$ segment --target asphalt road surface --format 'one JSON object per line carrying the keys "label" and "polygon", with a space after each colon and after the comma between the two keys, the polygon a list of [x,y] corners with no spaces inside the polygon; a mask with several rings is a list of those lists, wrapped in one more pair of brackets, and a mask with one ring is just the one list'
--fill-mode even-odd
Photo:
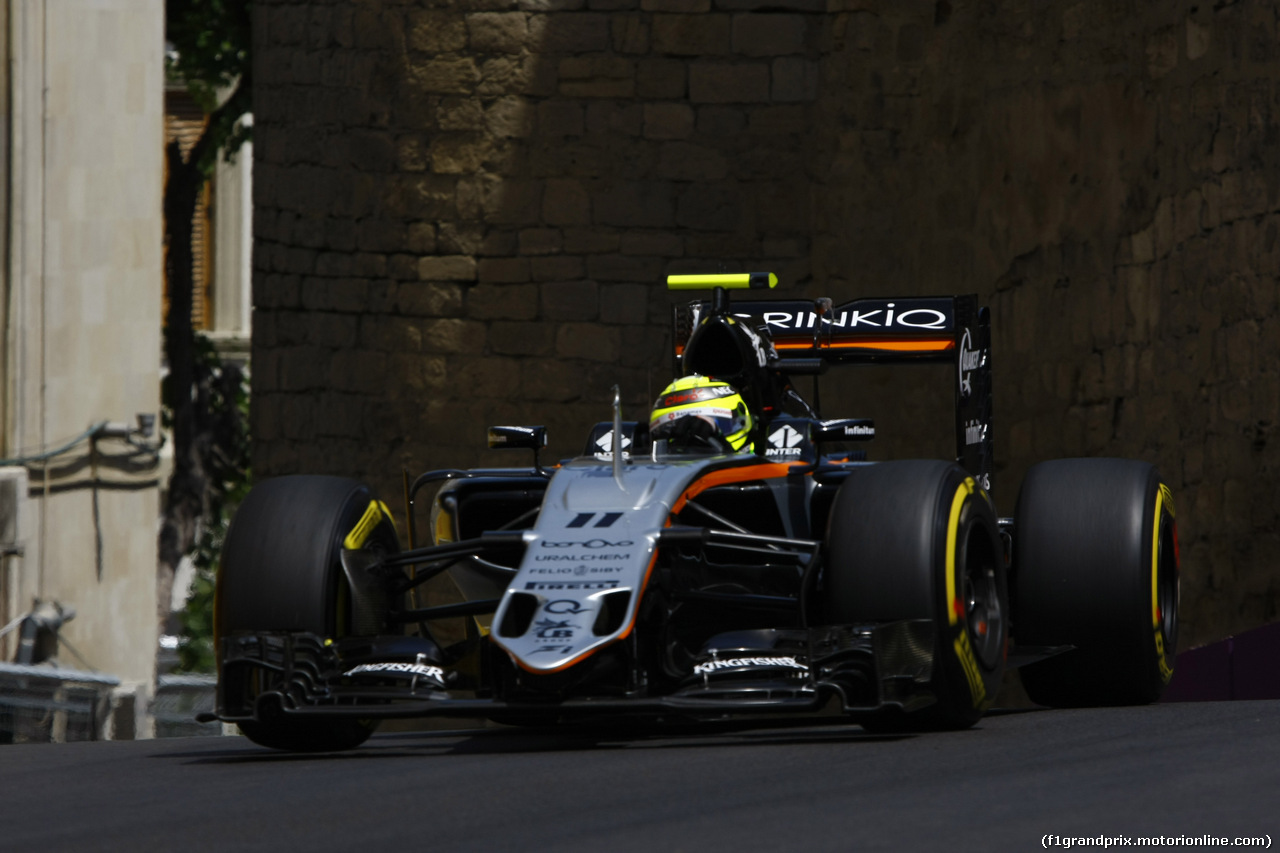
{"label": "asphalt road surface", "polygon": [[352,753],[300,756],[265,751],[238,737],[0,747],[0,851],[122,850],[512,851],[1041,850],[1043,836],[1266,836],[1280,842],[1280,701],[1160,705],[1142,708],[996,713],[968,732],[880,738],[840,724],[726,726],[637,736],[499,729],[380,735]]}

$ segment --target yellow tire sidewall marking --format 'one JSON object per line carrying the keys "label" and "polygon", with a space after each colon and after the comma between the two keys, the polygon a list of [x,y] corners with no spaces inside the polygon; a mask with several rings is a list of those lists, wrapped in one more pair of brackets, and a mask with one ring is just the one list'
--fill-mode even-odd
{"label": "yellow tire sidewall marking", "polygon": [[378,500],[371,500],[362,516],[343,541],[343,547],[348,550],[357,550],[362,548],[383,517],[383,512]]}
{"label": "yellow tire sidewall marking", "polygon": [[948,618],[951,625],[956,625],[959,620],[955,607],[956,599],[956,551],[959,519],[965,500],[976,491],[976,482],[970,476],[959,486],[953,498],[948,521],[946,551],[946,570],[945,574]]}
{"label": "yellow tire sidewall marking", "polygon": [[949,626],[959,626],[959,631],[953,641],[953,647],[968,682],[975,707],[982,707],[988,698],[980,669],[969,640],[967,625],[961,625],[957,609],[957,592],[956,559],[959,521],[965,501],[977,490],[976,480],[968,476],[956,490],[952,500],[948,521],[945,560],[946,607]]}
{"label": "yellow tire sidewall marking", "polygon": [[1161,483],[1156,496],[1153,525],[1151,556],[1151,577],[1150,581],[1152,621],[1158,668],[1162,682],[1167,684],[1172,677],[1172,668],[1168,661],[1168,651],[1165,646],[1159,600],[1159,588],[1160,536],[1162,512],[1167,510],[1170,516],[1174,518],[1174,508],[1171,492],[1165,484]]}
{"label": "yellow tire sidewall marking", "polygon": [[377,502],[384,517],[391,523],[393,530],[398,530],[395,523],[394,516],[387,504],[384,502],[379,500]]}

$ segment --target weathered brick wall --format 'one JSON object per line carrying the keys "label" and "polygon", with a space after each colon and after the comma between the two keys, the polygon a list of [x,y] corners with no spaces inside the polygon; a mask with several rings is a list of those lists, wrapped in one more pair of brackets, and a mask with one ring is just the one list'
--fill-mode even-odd
{"label": "weathered brick wall", "polygon": [[618,2],[537,4],[477,0],[434,7],[399,2],[263,4],[256,21],[255,468],[264,474],[296,470],[385,471],[384,486],[399,469],[515,460],[480,451],[489,422],[547,422],[555,454],[577,453],[589,423],[608,418],[609,386],[620,382],[631,414],[641,416],[669,377],[667,296],[655,285],[667,271],[770,267],[784,273],[804,270],[808,252],[808,189],[804,149],[816,90],[819,14],[754,15],[707,11],[707,1],[662,0],[646,11]]}
{"label": "weathered brick wall", "polygon": [[1022,472],[1035,461],[1062,456],[1127,456],[1155,462],[1177,495],[1183,567],[1183,639],[1204,640],[1276,618],[1280,589],[1276,425],[1280,415],[1280,318],[1277,314],[1280,73],[1274,3],[1098,3],[864,3],[831,18],[829,50],[824,53],[818,150],[828,185],[814,197],[813,278],[829,287],[915,292],[980,292],[993,308],[1000,505],[1011,514]]}
{"label": "weathered brick wall", "polygon": [[[1222,7],[1098,2],[983,3],[907,0],[483,0],[430,2],[265,2],[256,7],[254,433],[258,475],[313,470],[364,476],[394,497],[400,469],[513,461],[481,450],[487,423],[548,423],[555,454],[575,453],[589,423],[607,418],[608,386],[621,383],[630,415],[640,415],[669,376],[668,299],[657,284],[666,272],[773,268],[798,292],[842,298],[876,293],[981,292],[994,309],[1000,504],[1011,513],[1020,475],[1033,460],[1071,454],[1136,456],[1158,463],[1180,499],[1186,637],[1203,639],[1275,617],[1277,599],[1275,490],[1277,197],[1275,10],[1259,0]],[[873,414],[891,427],[877,454],[946,449],[930,416],[946,407],[947,379],[911,394],[916,374],[896,371],[835,382],[823,400],[842,414]]]}

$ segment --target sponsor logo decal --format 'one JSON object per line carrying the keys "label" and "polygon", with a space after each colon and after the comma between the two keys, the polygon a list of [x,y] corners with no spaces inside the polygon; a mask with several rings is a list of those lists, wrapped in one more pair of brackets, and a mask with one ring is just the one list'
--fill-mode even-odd
{"label": "sponsor logo decal", "polygon": [[896,303],[890,302],[883,308],[868,310],[848,308],[822,315],[812,311],[771,311],[762,313],[767,326],[789,331],[811,329],[820,324],[833,328],[898,328],[942,331],[947,328],[948,315],[942,311],[930,308],[916,308],[896,313]]}
{"label": "sponsor logo decal", "polygon": [[742,657],[708,661],[694,665],[694,674],[707,674],[726,669],[755,668],[786,668],[801,671],[808,671],[807,665],[797,662],[793,656],[762,656],[758,657]]}
{"label": "sponsor logo decal", "polygon": [[577,614],[589,610],[589,608],[584,608],[579,601],[569,599],[559,599],[548,602],[543,608],[544,612],[555,614]]}
{"label": "sponsor logo decal", "polygon": [[673,392],[661,398],[655,408],[664,408],[685,403],[709,400],[733,395],[737,392],[733,387],[725,385],[690,389],[682,391]]}
{"label": "sponsor logo decal", "polygon": [[874,438],[876,434],[876,427],[872,421],[863,419],[834,419],[822,421],[820,425],[820,435],[827,439],[835,439],[841,436],[858,439],[865,439]]}
{"label": "sponsor logo decal", "polygon": [[531,654],[547,653],[566,654],[572,653],[573,645],[545,645],[533,650]]}
{"label": "sponsor logo decal", "polygon": [[565,555],[552,554],[548,555],[535,555],[535,562],[575,562],[598,561],[612,561],[629,559],[631,555],[628,553],[614,554],[587,554]]}
{"label": "sponsor logo decal", "polygon": [[974,654],[969,639],[968,631],[963,626],[952,644],[970,687],[974,708],[982,707],[986,699],[985,686]]}
{"label": "sponsor logo decal", "polygon": [[355,526],[344,539],[343,547],[349,550],[358,550],[362,548],[383,517],[378,500],[372,500]]}
{"label": "sponsor logo decal", "polygon": [[361,664],[346,672],[345,676],[351,676],[363,674],[405,674],[419,676],[431,679],[443,685],[444,673],[442,667],[426,665],[421,663],[393,662],[372,663]]}
{"label": "sponsor logo decal", "polygon": [[987,431],[987,426],[976,420],[972,420],[965,423],[965,442],[966,446],[978,444],[982,443],[985,438]]}
{"label": "sponsor logo decal", "polygon": [[535,638],[542,640],[571,640],[574,636],[574,632],[581,627],[565,620],[541,619],[533,624]]}
{"label": "sponsor logo decal", "polygon": [[1158,667],[1163,684],[1167,684],[1171,678],[1173,671],[1167,662],[1166,649],[1162,631],[1160,627],[1156,627],[1154,631],[1154,637],[1158,661]]}
{"label": "sponsor logo decal", "polygon": [[733,410],[722,407],[701,406],[694,408],[687,408],[669,412],[660,416],[657,420],[669,422],[685,417],[695,416],[710,419],[730,419],[734,417]]}
{"label": "sponsor logo decal", "polygon": [[592,591],[612,589],[617,588],[619,580],[591,580],[589,581],[526,582],[525,589],[532,591]]}
{"label": "sponsor logo decal", "polygon": [[969,639],[968,628],[963,619],[966,605],[963,599],[958,597],[956,557],[959,520],[965,501],[976,492],[978,484],[973,478],[966,478],[957,489],[952,501],[947,531],[945,575],[948,622],[956,634],[953,640],[953,649],[969,686],[974,708],[982,708],[987,699],[983,678]]}
{"label": "sponsor logo decal", "polygon": [[526,569],[529,574],[546,575],[574,575],[579,576],[601,574],[615,574],[621,572],[624,567],[612,565],[606,566],[589,566],[580,564],[573,567],[565,566],[556,568],[546,567],[534,567]]}
{"label": "sponsor logo decal", "polygon": [[[598,458],[605,459],[611,459],[613,448],[613,430],[609,429],[595,441],[595,445],[597,449],[594,455]],[[621,437],[620,445],[625,459],[630,457],[629,449],[632,445],[632,439],[624,433]]]}
{"label": "sponsor logo decal", "polygon": [[799,446],[805,438],[801,433],[789,425],[783,425],[768,436],[769,447],[765,454],[769,456],[799,456],[802,452]]}
{"label": "sponsor logo decal", "polygon": [[969,330],[965,329],[961,340],[958,358],[958,367],[960,387],[962,395],[967,396],[972,392],[970,372],[978,370],[982,362],[982,350],[972,350],[972,342]]}
{"label": "sponsor logo decal", "polygon": [[1177,546],[1177,536],[1174,505],[1171,491],[1166,484],[1160,482],[1156,502],[1152,543],[1152,557],[1151,592],[1154,642],[1157,653],[1158,669],[1163,683],[1167,684],[1172,676],[1173,670],[1168,661],[1168,649],[1165,642],[1163,627],[1163,614],[1159,597],[1159,570],[1162,545],[1160,534],[1162,524],[1162,515],[1167,512],[1169,516],[1169,522],[1173,527],[1175,567],[1180,561]]}
{"label": "sponsor logo decal", "polygon": [[551,542],[546,540],[542,540],[541,545],[545,548],[566,548],[576,546],[592,549],[628,547],[634,545],[633,541],[625,540],[615,543],[602,539],[593,539],[582,542]]}

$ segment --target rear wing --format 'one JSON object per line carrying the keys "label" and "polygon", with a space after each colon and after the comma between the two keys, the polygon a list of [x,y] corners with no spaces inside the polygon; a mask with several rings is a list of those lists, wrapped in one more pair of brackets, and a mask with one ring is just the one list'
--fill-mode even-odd
{"label": "rear wing", "polygon": [[[989,309],[979,306],[977,295],[931,297],[864,298],[833,306],[830,300],[746,300],[732,302],[727,311],[735,317],[751,318],[759,329],[767,330],[777,355],[776,369],[786,374],[788,360],[820,360],[832,364],[863,364],[922,362],[949,363],[955,366],[955,426],[957,461],[985,488],[990,490],[994,465],[992,441],[992,392]],[[673,340],[675,347],[675,374],[681,374],[679,360],[693,331],[712,308],[711,301],[696,301],[673,307]]]}

